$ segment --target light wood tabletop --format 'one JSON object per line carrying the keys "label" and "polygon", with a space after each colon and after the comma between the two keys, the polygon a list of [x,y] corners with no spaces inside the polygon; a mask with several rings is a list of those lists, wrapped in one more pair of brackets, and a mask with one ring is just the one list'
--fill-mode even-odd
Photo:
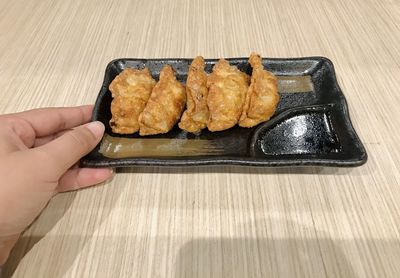
{"label": "light wood tabletop", "polygon": [[3,271],[3,275],[17,277],[345,277],[400,277],[400,143],[400,2],[396,0],[363,0],[317,1],[313,0],[227,1],[175,1],[17,0],[0,0],[0,114],[50,106],[70,106],[94,103],[102,83],[105,67],[113,58],[150,58],[193,57],[200,54],[207,58],[230,57],[246,57],[254,50],[266,57],[326,56],[333,61],[339,83],[347,99],[353,124],[367,150],[369,157],[367,164],[356,168],[251,168],[229,167],[179,168],[133,168],[121,170],[107,183],[81,191],[61,194],[54,197],[34,224],[22,235]]}

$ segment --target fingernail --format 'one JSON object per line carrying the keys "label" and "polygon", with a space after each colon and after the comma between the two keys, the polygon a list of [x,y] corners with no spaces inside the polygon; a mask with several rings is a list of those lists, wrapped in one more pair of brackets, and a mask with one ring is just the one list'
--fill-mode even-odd
{"label": "fingernail", "polygon": [[101,137],[104,133],[105,128],[103,123],[99,121],[95,121],[87,124],[86,127],[94,134],[96,138]]}

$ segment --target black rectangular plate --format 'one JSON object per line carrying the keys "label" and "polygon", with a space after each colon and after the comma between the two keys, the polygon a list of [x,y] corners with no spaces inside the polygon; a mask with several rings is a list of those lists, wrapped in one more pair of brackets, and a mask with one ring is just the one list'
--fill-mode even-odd
{"label": "black rectangular plate", "polygon": [[[140,139],[143,143],[153,139],[161,138],[177,142],[188,139],[192,142],[204,142],[219,146],[221,153],[211,154],[200,154],[182,155],[178,149],[176,155],[160,156],[154,154],[137,157],[111,158],[103,156],[100,150],[100,144],[91,152],[81,160],[81,165],[87,167],[126,167],[138,165],[145,166],[188,166],[211,165],[235,165],[268,167],[281,166],[334,166],[349,167],[363,165],[367,159],[367,154],[351,123],[345,98],[337,82],[333,65],[331,61],[323,57],[311,57],[307,58],[271,59],[263,59],[264,67],[276,75],[279,79],[281,100],[273,118],[269,121],[249,129],[243,128],[237,126],[225,131],[217,132],[202,131],[200,135],[189,134],[181,130],[176,126],[168,134],[145,137],[140,137],[136,134],[132,135],[121,135],[112,133],[109,123],[111,117],[110,106],[112,99],[111,94],[108,88],[112,80],[124,69],[128,67],[139,68],[148,67],[154,78],[158,80],[159,73],[164,64],[170,64],[176,71],[178,80],[185,83],[191,59],[118,59],[109,63],[106,69],[104,81],[94,107],[92,120],[103,122],[106,127],[105,136],[132,138]],[[227,60],[244,72],[251,74],[251,69],[247,58],[232,58]],[[296,92],[296,86],[290,83],[296,83],[296,79],[301,80],[309,80],[310,85],[309,89],[300,87]],[[206,72],[210,73],[217,59],[207,59],[206,64]]]}

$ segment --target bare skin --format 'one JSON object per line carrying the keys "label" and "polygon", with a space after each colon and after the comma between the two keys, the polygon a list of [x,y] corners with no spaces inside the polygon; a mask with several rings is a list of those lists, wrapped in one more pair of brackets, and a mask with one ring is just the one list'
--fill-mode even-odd
{"label": "bare skin", "polygon": [[106,180],[112,176],[112,170],[108,168],[100,169],[78,168],[77,163],[79,159],[91,151],[101,139],[104,132],[104,125],[99,122],[89,123],[93,106],[81,106],[68,108],[51,108],[37,109],[19,113],[4,115],[0,115],[0,265],[4,264],[20,235],[34,220],[41,212],[51,198],[59,192],[75,190],[97,184]]}

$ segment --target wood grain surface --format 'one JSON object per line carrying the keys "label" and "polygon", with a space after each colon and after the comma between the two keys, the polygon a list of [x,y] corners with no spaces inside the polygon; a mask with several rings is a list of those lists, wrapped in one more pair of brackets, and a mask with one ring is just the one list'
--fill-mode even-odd
{"label": "wood grain surface", "polygon": [[230,167],[188,168],[183,169],[135,168],[119,171],[110,182],[88,189],[56,196],[33,225],[23,234],[3,271],[5,277],[328,277],[400,277],[400,146],[400,2],[396,0],[338,0],[200,1],[63,0],[0,0],[0,114],[47,106],[69,106],[94,103],[102,82],[105,67],[110,60],[122,57],[143,57],[147,58],[192,57],[201,53],[205,58],[247,56],[254,50],[267,57],[327,56],[335,65],[338,78],[349,104],[352,121],[369,154],[369,161],[363,167],[349,169],[321,168],[263,169]]}

